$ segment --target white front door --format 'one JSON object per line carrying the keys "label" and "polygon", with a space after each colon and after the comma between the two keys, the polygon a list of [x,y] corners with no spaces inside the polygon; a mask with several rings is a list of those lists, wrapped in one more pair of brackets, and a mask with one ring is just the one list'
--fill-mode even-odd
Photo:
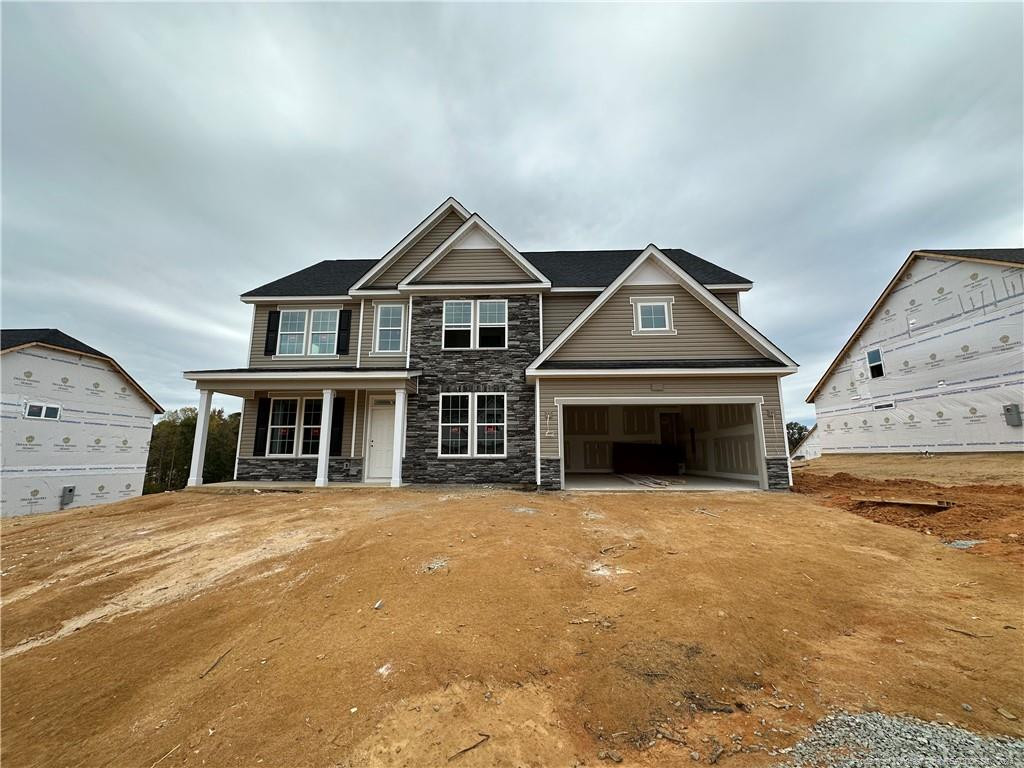
{"label": "white front door", "polygon": [[391,478],[392,468],[395,407],[394,397],[371,398],[368,440],[368,457],[366,473],[366,480],[387,480]]}

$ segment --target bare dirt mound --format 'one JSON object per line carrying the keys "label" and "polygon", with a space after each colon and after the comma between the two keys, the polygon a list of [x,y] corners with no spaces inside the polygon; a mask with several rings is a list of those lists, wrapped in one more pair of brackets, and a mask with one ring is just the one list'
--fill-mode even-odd
{"label": "bare dirt mound", "polygon": [[775,765],[808,728],[831,710],[879,710],[956,723],[977,732],[1021,735],[1024,710],[1020,569],[1010,563],[956,551],[912,531],[874,523],[797,494],[567,494],[361,489],[318,493],[229,496],[182,493],[39,518],[1,521],[0,571],[3,671],[0,689],[0,761],[7,766],[375,766],[570,766],[575,765],[692,766],[691,754],[727,768]]}
{"label": "bare dirt mound", "polygon": [[[1024,505],[1021,487],[1012,485],[969,485],[943,486],[921,480],[905,479],[872,480],[845,473],[822,475],[796,471],[794,478],[794,491],[813,497],[822,503],[849,511],[873,521],[906,528],[937,537],[945,543],[964,547],[974,553],[999,557],[1024,566]],[[888,504],[862,501],[866,499],[949,501],[955,505],[948,509],[902,504]]]}

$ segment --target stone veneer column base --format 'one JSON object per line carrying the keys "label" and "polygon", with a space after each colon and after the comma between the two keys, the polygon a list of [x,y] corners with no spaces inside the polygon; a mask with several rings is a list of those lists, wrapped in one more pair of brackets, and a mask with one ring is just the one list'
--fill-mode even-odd
{"label": "stone veneer column base", "polygon": [[541,458],[540,462],[541,472],[541,482],[539,486],[541,490],[561,490],[561,460],[556,458],[552,459]]}
{"label": "stone veneer column base", "polygon": [[768,488],[771,490],[789,490],[790,486],[789,481],[789,471],[787,458],[767,458],[766,464],[768,479]]}

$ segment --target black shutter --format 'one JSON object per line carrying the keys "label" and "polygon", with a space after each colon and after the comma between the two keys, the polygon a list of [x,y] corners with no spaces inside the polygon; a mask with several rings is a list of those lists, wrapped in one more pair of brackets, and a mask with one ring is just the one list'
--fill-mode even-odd
{"label": "black shutter", "polygon": [[352,310],[341,310],[339,314],[336,354],[344,356],[349,354],[351,323],[352,317]]}
{"label": "black shutter", "polygon": [[276,354],[277,350],[278,333],[280,320],[280,310],[269,310],[267,320],[267,333],[266,331],[264,354],[266,356],[272,356]]}
{"label": "black shutter", "polygon": [[333,403],[331,429],[330,434],[329,455],[335,457],[343,455],[342,435],[344,418],[345,397],[335,397]]}
{"label": "black shutter", "polygon": [[266,454],[271,402],[269,398],[259,398],[258,402],[256,426],[253,448],[253,456],[258,457],[266,456]]}

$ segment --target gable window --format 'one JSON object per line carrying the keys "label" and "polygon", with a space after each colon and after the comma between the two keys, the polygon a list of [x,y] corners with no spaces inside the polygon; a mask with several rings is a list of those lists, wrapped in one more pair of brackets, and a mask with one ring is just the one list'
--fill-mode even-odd
{"label": "gable window", "polygon": [[294,455],[298,413],[298,399],[272,399],[268,435],[267,456],[273,456]]}
{"label": "gable window", "polygon": [[280,314],[277,355],[304,355],[305,343],[306,318],[307,314],[306,310],[283,310]]}
{"label": "gable window", "polygon": [[630,298],[634,312],[634,324],[633,335],[654,334],[675,334],[672,321],[672,307],[673,301],[672,297],[660,298],[645,299]]}
{"label": "gable window", "polygon": [[440,395],[439,435],[438,456],[443,457],[472,457],[504,458],[506,454],[506,393],[451,393]]}
{"label": "gable window", "polygon": [[396,353],[401,352],[404,314],[404,304],[379,304],[376,311],[377,315],[375,345],[375,352]]}
{"label": "gable window", "polygon": [[60,405],[55,405],[42,403],[27,403],[25,409],[24,414],[26,418],[50,420],[59,420],[61,409]]}
{"label": "gable window", "polygon": [[473,301],[445,301],[443,307],[443,326],[442,349],[471,349]]}
{"label": "gable window", "polygon": [[339,311],[335,309],[327,310],[313,310],[311,313],[309,355],[335,355],[337,350],[337,338]]}
{"label": "gable window", "polygon": [[305,398],[303,406],[301,455],[317,455],[319,451],[319,446],[321,431],[322,408],[323,404],[322,398]]}
{"label": "gable window", "polygon": [[505,348],[507,339],[507,300],[482,300],[477,303],[478,318],[477,325],[477,347],[482,348]]}
{"label": "gable window", "polygon": [[884,366],[883,366],[881,350],[877,348],[867,351],[867,361],[871,379],[879,378],[884,376]]}

